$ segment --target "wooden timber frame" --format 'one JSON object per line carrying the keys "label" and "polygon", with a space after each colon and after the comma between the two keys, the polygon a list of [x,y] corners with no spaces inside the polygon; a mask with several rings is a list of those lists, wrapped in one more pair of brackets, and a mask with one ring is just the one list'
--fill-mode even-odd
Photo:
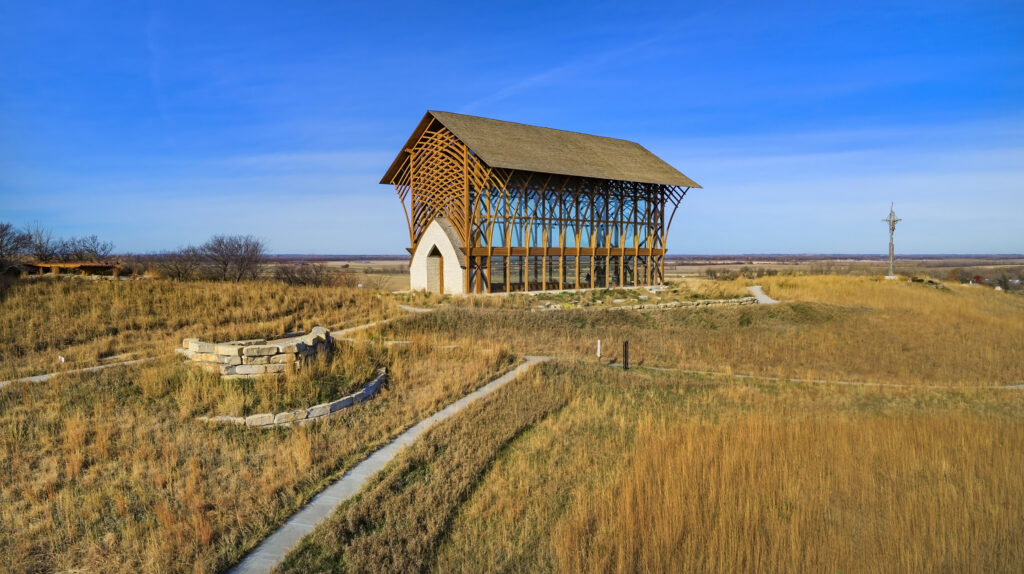
{"label": "wooden timber frame", "polygon": [[414,253],[424,232],[434,219],[443,216],[451,223],[462,242],[464,293],[480,293],[622,287],[663,284],[667,235],[677,209],[690,187],[492,167],[436,118],[399,157],[382,183],[394,184],[408,223],[410,251]]}

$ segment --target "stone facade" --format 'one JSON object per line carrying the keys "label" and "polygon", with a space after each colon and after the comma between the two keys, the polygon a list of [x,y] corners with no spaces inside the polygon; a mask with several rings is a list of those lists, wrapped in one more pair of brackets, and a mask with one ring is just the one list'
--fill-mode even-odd
{"label": "stone facade", "polygon": [[281,374],[291,369],[299,370],[305,361],[330,352],[333,344],[333,339],[329,330],[323,327],[315,327],[308,333],[289,334],[284,337],[272,340],[260,339],[219,343],[204,342],[195,338],[183,339],[182,348],[175,350],[205,370],[219,374],[224,378],[234,378]]}
{"label": "stone facade", "polygon": [[410,263],[410,289],[415,290],[425,290],[431,292],[442,292],[448,294],[464,294],[465,276],[462,245],[455,230],[444,217],[439,217],[430,223],[417,246]]}

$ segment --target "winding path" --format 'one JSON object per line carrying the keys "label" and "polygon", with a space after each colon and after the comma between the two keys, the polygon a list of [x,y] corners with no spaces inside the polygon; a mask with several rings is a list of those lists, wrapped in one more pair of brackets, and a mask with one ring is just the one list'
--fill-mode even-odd
{"label": "winding path", "polygon": [[4,381],[0,381],[0,389],[15,383],[39,383],[48,381],[53,378],[62,374],[69,374],[95,372],[114,367],[139,364],[155,360],[153,357],[138,359],[105,364],[89,367],[68,370],[60,372],[44,374],[22,378]]}
{"label": "winding path", "polygon": [[234,574],[267,573],[281,563],[288,552],[293,548],[321,522],[328,518],[341,503],[358,493],[365,483],[395,457],[402,448],[411,444],[431,427],[459,412],[472,402],[487,395],[511,381],[534,365],[549,360],[548,356],[527,356],[520,365],[449,405],[411,427],[383,447],[374,452],[317,495],[254,549],[237,565],[229,571]]}
{"label": "winding path", "polygon": [[759,304],[776,304],[780,302],[773,299],[765,294],[762,289],[761,285],[756,285],[747,288],[754,296]]}

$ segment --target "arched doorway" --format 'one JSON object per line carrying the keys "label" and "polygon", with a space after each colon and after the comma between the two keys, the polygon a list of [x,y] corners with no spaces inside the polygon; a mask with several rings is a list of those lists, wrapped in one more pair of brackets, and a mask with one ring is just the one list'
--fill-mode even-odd
{"label": "arched doorway", "polygon": [[426,266],[427,276],[427,291],[435,293],[444,293],[444,258],[435,244],[427,255],[427,262]]}

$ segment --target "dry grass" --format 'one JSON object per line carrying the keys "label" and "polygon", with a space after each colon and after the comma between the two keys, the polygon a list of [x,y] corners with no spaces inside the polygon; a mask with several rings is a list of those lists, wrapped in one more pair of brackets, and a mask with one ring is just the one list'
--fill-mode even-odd
{"label": "dry grass", "polygon": [[1024,395],[998,391],[945,391],[779,385],[728,384],[661,373],[616,371],[579,364],[551,372],[579,392],[560,414],[538,424],[509,447],[458,514],[432,567],[439,572],[515,571],[603,572],[770,571],[936,571],[1018,572],[1024,565],[1024,476],[1020,472],[1024,456],[1015,446],[1024,438]]}
{"label": "dry grass", "polygon": [[232,564],[331,479],[396,434],[509,367],[513,360],[503,346],[487,344],[443,350],[415,341],[410,346],[392,349],[385,355],[393,378],[378,397],[321,423],[300,428],[263,431],[198,422],[195,414],[216,414],[226,396],[218,379],[170,359],[143,367],[113,369],[81,377],[65,377],[46,384],[10,386],[0,393],[0,534],[0,564],[17,571],[84,570],[110,572],[212,572]]}
{"label": "dry grass", "polygon": [[[367,290],[341,287],[296,287],[274,282],[223,283],[202,282],[181,283],[161,280],[97,281],[69,278],[17,282],[0,299],[0,380],[68,368],[93,365],[103,358],[128,353],[151,355],[168,353],[187,336],[216,341],[272,336],[291,331],[306,330],[318,325],[336,328],[401,314],[389,296]],[[61,365],[56,356],[63,355],[68,362]]]}
{"label": "dry grass", "polygon": [[[319,526],[288,558],[279,571],[296,572],[421,572],[432,562],[440,537],[445,534],[455,509],[465,499],[502,448],[524,430],[563,406],[568,397],[568,388],[544,380],[535,374],[529,377],[522,377],[494,394],[467,407],[466,411],[433,429],[376,477],[360,496],[349,502],[327,522]],[[527,394],[531,400],[521,400]]]}
{"label": "dry grass", "polygon": [[[257,382],[226,382],[173,360],[0,390],[0,563],[13,570],[214,571],[230,565],[337,474],[408,426],[509,367],[515,353],[551,354],[569,359],[537,368],[539,374],[510,385],[499,397],[449,421],[349,507],[297,564],[332,570],[335,557],[356,570],[387,564],[442,571],[773,570],[1012,570],[1024,568],[1022,454],[1024,393],[975,387],[1023,380],[1024,298],[980,288],[947,288],[846,277],[776,277],[761,280],[782,305],[645,311],[581,310],[530,313],[534,297],[465,299],[429,315],[410,316],[361,335],[330,360],[296,376]],[[0,304],[0,351],[6,376],[46,370],[57,351],[83,363],[121,352],[164,353],[186,335],[225,340],[311,327],[352,325],[397,313],[396,301],[430,306],[450,299],[419,294],[380,295],[357,289],[286,288],[275,284],[177,284],[160,281],[110,282],[59,281],[15,286]],[[265,431],[200,423],[196,414],[241,414],[321,402],[358,384],[379,364],[390,365],[393,380],[380,396],[320,425]],[[607,363],[629,339],[633,364],[701,370],[911,384],[913,388],[741,383],[636,369],[627,373],[598,364],[592,353],[596,339],[603,339]],[[695,282],[670,296],[719,298],[744,285]],[[550,402],[563,388],[573,396],[557,416],[543,418],[564,398]],[[385,348],[383,341],[397,339],[410,344]]]}
{"label": "dry grass", "polygon": [[589,309],[554,312],[532,312],[520,309],[457,308],[402,320],[386,329],[397,338],[412,333],[432,333],[437,337],[472,336],[502,340],[524,353],[549,354],[575,359],[594,357],[597,338],[602,340],[606,360],[619,359],[623,340],[630,341],[631,363],[703,371],[727,372],[786,377],[924,385],[982,386],[1024,383],[1024,297],[980,288],[954,288],[943,290],[920,284],[875,281],[868,278],[830,277],[767,278],[764,282],[769,292],[784,302],[775,306],[707,307],[666,310],[616,311]]}

